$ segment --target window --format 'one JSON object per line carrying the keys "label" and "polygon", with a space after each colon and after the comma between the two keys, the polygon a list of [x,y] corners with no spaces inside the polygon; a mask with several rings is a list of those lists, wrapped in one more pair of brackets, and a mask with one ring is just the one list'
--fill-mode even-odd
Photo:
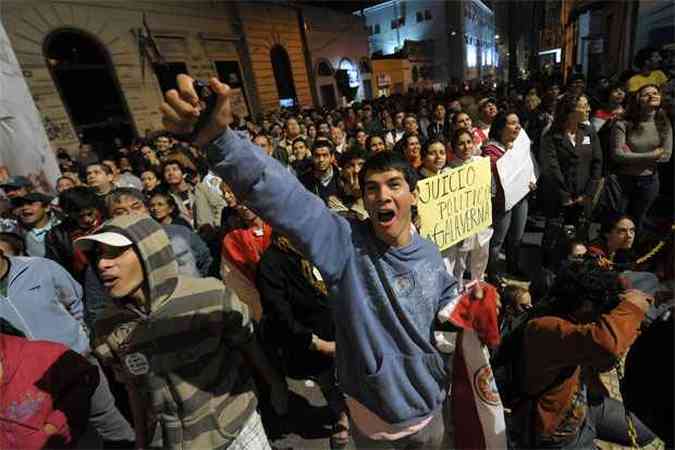
{"label": "window", "polygon": [[329,62],[325,61],[321,61],[318,65],[317,70],[319,76],[333,76],[334,73],[332,68]]}
{"label": "window", "polygon": [[369,36],[373,34],[373,27],[371,26],[367,26],[366,29],[368,33]]}
{"label": "window", "polygon": [[423,21],[424,21],[424,16],[422,12],[420,11],[419,10],[416,14],[416,22],[419,23]]}
{"label": "window", "polygon": [[[75,30],[61,29],[51,33],[46,37],[43,49],[44,55],[48,60],[50,73],[69,115],[76,132],[81,135],[83,143],[100,142],[112,142],[113,138],[118,137],[129,143],[134,136],[133,122],[126,106],[108,50],[95,36]],[[96,80],[98,88],[84,92],[82,87],[90,85],[91,80]],[[166,88],[175,87],[176,74],[173,77],[174,85]]]}
{"label": "window", "polygon": [[279,99],[281,106],[293,105],[296,98],[296,94],[290,60],[287,51],[280,45],[275,45],[270,51],[270,56]]}
{"label": "window", "polygon": [[182,62],[173,62],[169,63],[154,63],[153,66],[154,70],[162,91],[163,92],[173,89],[178,89],[176,79],[179,74],[188,74],[188,72],[186,64]]}
{"label": "window", "polygon": [[399,18],[398,22],[398,26],[401,27],[405,26],[405,22],[406,22],[405,16],[403,16]]}
{"label": "window", "polygon": [[380,26],[381,25],[377,24],[374,26],[374,30],[373,34],[379,34],[381,29],[380,30]]}
{"label": "window", "polygon": [[391,29],[393,30],[397,28],[398,26],[398,20],[394,19],[395,20],[391,20]]}
{"label": "window", "polygon": [[431,11],[427,9],[427,10],[424,11],[424,16],[426,21],[432,20],[432,18]]}

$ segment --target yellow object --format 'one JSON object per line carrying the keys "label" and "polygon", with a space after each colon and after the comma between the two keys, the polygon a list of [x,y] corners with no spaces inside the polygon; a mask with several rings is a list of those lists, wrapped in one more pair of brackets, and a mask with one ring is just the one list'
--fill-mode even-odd
{"label": "yellow object", "polygon": [[490,163],[488,157],[480,159],[446,171],[438,175],[422,180],[418,184],[418,210],[421,220],[421,228],[420,233],[423,237],[436,243],[441,251],[457,243],[490,226],[492,222],[491,181]]}

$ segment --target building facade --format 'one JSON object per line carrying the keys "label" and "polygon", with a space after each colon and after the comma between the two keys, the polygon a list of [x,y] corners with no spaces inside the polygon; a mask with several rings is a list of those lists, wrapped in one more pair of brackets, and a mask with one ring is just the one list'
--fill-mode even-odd
{"label": "building facade", "polygon": [[436,84],[446,85],[451,79],[462,80],[475,80],[494,73],[497,62],[496,53],[494,13],[488,5],[479,0],[463,0],[443,2],[431,0],[391,0],[354,13],[366,17],[366,26],[370,35],[370,50],[373,57],[397,54],[405,48],[407,40],[424,46],[428,50],[424,57],[433,61],[429,77]]}
{"label": "building facade", "polygon": [[[301,29],[305,30],[311,71],[317,104],[327,108],[342,106],[352,100],[360,101],[372,98],[371,79],[371,64],[369,56],[368,34],[363,17],[311,6],[301,6],[302,18]],[[340,84],[338,71],[346,71],[349,88],[355,89],[352,99]]]}
{"label": "building facade", "polygon": [[[52,147],[76,148],[82,143],[112,143],[116,137],[124,142],[162,128],[159,110],[165,91],[175,87],[176,75],[186,73],[197,79],[216,77],[234,88],[233,107],[239,116],[255,115],[285,106],[310,107],[322,104],[315,91],[322,91],[310,81],[322,54],[327,54],[332,67],[349,71],[359,84],[359,98],[367,97],[369,85],[362,82],[368,75],[359,69],[368,56],[366,30],[356,17],[348,15],[353,29],[346,40],[343,28],[328,28],[312,11],[306,30],[301,8],[295,3],[286,1],[244,1],[198,0],[192,1],[128,0],[7,0],[0,3],[2,21],[42,120]],[[316,27],[311,46],[307,45],[307,32],[312,33],[312,27]]]}
{"label": "building facade", "polygon": [[596,0],[563,0],[562,19],[564,26],[564,59],[565,73],[569,73],[576,66],[588,75],[599,75],[610,76],[617,75],[632,68],[633,57],[642,47],[671,48],[675,45],[675,4],[669,1],[653,0],[628,0],[621,2],[607,2]]}

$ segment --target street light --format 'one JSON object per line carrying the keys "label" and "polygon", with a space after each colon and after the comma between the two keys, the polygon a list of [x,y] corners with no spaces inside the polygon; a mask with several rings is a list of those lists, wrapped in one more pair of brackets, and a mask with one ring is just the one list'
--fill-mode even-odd
{"label": "street light", "polygon": [[450,34],[451,36],[455,36],[457,34],[456,31],[452,31]]}
{"label": "street light", "polygon": [[495,36],[496,41],[497,40],[500,39],[500,35],[498,34],[496,35]]}

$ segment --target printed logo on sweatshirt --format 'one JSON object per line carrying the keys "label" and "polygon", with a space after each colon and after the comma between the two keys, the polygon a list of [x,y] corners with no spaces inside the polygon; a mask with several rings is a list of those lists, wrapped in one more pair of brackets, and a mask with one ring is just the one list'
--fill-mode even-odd
{"label": "printed logo on sweatshirt", "polygon": [[132,353],[125,356],[124,361],[125,365],[130,373],[135,376],[140,376],[148,373],[150,367],[149,362],[147,358],[144,354],[136,352],[137,353]]}
{"label": "printed logo on sweatshirt", "polygon": [[415,281],[413,273],[408,273],[395,276],[393,280],[393,287],[395,292],[397,296],[403,297],[407,297],[411,294],[414,289],[415,285]]}

